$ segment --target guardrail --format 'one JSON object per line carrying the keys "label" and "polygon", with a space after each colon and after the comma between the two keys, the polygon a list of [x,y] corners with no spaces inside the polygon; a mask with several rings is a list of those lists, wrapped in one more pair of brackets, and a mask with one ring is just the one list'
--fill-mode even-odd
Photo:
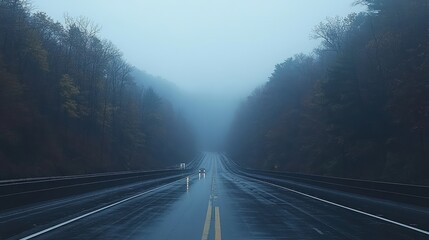
{"label": "guardrail", "polygon": [[26,205],[73,195],[86,193],[106,188],[114,187],[149,180],[160,179],[159,183],[170,181],[181,178],[194,172],[202,158],[201,153],[189,163],[190,168],[183,170],[175,169],[148,171],[116,172],[69,176],[61,176],[41,178],[25,179],[9,180],[0,182],[0,212],[6,210]]}
{"label": "guardrail", "polygon": [[[236,173],[242,174],[256,178],[264,177],[264,180],[270,181],[267,177],[271,178],[272,183],[279,179],[284,180],[288,180],[300,183],[303,183],[326,188],[338,190],[345,192],[354,193],[393,201],[421,206],[425,207],[429,207],[429,186],[405,184],[354,179],[333,177],[286,172],[270,171],[243,168],[231,160],[229,160],[230,166]],[[227,160],[227,155],[223,157]]]}

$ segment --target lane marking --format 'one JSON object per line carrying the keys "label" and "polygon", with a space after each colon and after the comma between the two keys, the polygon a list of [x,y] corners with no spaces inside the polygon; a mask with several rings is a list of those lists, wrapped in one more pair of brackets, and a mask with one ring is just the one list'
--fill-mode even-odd
{"label": "lane marking", "polygon": [[[221,240],[221,232],[220,215],[219,206],[215,206],[215,240]],[[214,188],[214,198],[216,201],[217,197],[217,196],[215,176],[214,176],[213,180]],[[216,159],[215,164],[215,175],[217,175],[217,171],[218,167],[217,160],[219,159]]]}
{"label": "lane marking", "polygon": [[264,183],[268,185],[274,186],[281,189],[296,193],[300,195],[326,203],[345,209],[364,215],[383,221],[399,226],[412,230],[419,232],[426,235],[429,235],[429,231],[428,231],[411,226],[398,222],[379,216],[359,210],[336,203],[320,198],[304,193],[285,187],[275,184],[257,179],[253,178],[247,177],[248,178]]}
{"label": "lane marking", "polygon": [[206,216],[204,227],[201,240],[208,240],[209,236],[211,223],[212,219],[213,206],[211,205],[214,205],[214,215],[215,227],[214,225],[215,231],[215,240],[221,240],[221,232],[220,215],[219,206],[216,206],[216,200],[218,197],[216,191],[216,180],[215,180],[217,173],[217,163],[216,161],[212,161],[212,177],[210,195],[207,211]]}
{"label": "lane marking", "polygon": [[215,207],[215,240],[221,240],[221,231],[220,218],[219,207]]}
{"label": "lane marking", "polygon": [[[213,172],[212,175],[212,179],[210,189],[210,195],[208,205],[205,222],[201,240],[207,240],[209,236],[210,227],[211,223],[212,213],[212,206],[213,192],[214,174]],[[212,165],[212,169],[214,168],[213,166],[214,164],[212,160],[211,165]],[[214,173],[214,170],[213,171]]]}
{"label": "lane marking", "polygon": [[128,201],[141,196],[160,189],[173,184],[179,181],[183,181],[182,177],[181,179],[175,181],[144,192],[138,194],[127,198],[122,200],[106,206],[95,210],[90,212],[74,218],[59,224],[53,226],[25,237],[21,238],[21,240],[26,240],[34,238],[46,233],[64,226],[77,221],[84,218],[94,214],[110,208]]}
{"label": "lane marking", "polygon": [[314,230],[321,235],[325,234],[324,233],[315,227],[313,227],[313,231]]}
{"label": "lane marking", "polygon": [[209,200],[206,216],[203,232],[201,240],[207,240],[209,235],[210,226],[211,222],[211,217],[212,211],[211,200]]}

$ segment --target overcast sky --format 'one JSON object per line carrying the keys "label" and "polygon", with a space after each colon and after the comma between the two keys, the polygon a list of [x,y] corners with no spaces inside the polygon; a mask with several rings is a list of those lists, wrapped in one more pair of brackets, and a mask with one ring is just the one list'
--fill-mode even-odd
{"label": "overcast sky", "polygon": [[352,6],[352,0],[207,0],[32,0],[35,10],[46,12],[54,19],[63,22],[64,12],[73,17],[85,16],[101,26],[100,37],[110,39],[121,50],[129,63],[151,74],[164,77],[184,90],[217,96],[233,96],[242,97],[248,94],[252,89],[266,81],[273,70],[275,65],[300,52],[309,53],[319,43],[309,38],[313,27],[328,16],[343,16],[362,9]]}

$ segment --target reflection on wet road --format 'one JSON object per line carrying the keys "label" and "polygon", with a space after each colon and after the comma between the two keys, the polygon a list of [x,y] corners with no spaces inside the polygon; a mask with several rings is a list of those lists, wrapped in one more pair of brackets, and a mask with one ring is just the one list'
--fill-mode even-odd
{"label": "reflection on wet road", "polygon": [[[276,186],[235,174],[225,164],[226,158],[216,153],[206,153],[200,167],[206,169],[206,173],[196,172],[180,180],[129,196],[121,202],[99,202],[103,209],[95,208],[95,212],[63,225],[69,218],[60,219],[34,231],[23,233],[19,237],[32,236],[36,239],[196,239],[233,239],[388,239],[427,239],[427,235],[394,224],[361,214],[292,192],[280,189]],[[60,226],[38,235],[32,235],[50,227]],[[74,219],[88,212],[84,212],[74,215]]]}

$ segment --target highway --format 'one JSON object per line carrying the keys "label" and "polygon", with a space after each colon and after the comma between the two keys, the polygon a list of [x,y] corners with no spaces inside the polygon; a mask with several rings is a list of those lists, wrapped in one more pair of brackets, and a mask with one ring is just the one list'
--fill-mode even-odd
{"label": "highway", "polygon": [[183,177],[167,177],[137,182],[41,202],[10,209],[0,210],[0,239],[186,239],[232,239],[390,239],[429,239],[429,209],[425,207],[377,199],[352,193],[346,193],[288,180],[272,179],[272,177],[246,175],[240,174],[234,165],[222,154],[214,153],[205,153],[199,168],[206,168],[206,174],[199,174],[198,169]]}

